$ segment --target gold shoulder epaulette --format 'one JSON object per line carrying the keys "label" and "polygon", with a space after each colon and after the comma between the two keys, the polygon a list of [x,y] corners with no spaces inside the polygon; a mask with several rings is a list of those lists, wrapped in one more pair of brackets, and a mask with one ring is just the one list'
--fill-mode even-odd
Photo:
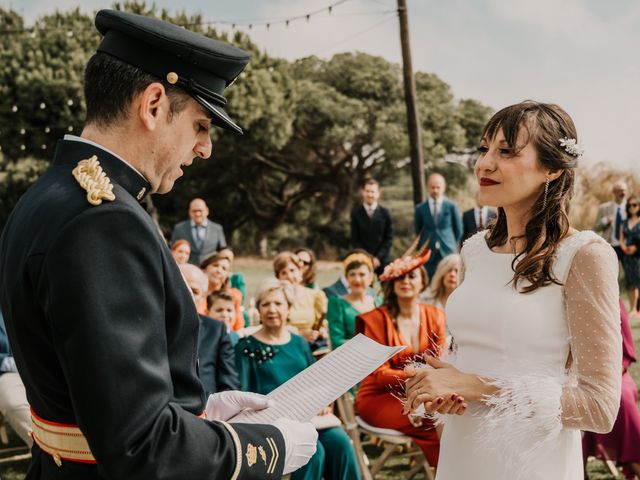
{"label": "gold shoulder epaulette", "polygon": [[106,174],[100,166],[97,156],[94,155],[90,158],[79,161],[77,165],[72,172],[76,180],[83,189],[87,191],[87,199],[90,204],[96,206],[101,204],[103,200],[113,201],[116,198],[112,191],[113,186]]}

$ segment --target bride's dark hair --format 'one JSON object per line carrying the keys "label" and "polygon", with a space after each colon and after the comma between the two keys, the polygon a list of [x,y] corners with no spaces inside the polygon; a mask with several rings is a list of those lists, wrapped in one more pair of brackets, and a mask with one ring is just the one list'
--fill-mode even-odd
{"label": "bride's dark hair", "polygon": [[[519,291],[525,294],[552,283],[560,284],[553,274],[552,269],[556,249],[559,243],[567,234],[570,227],[568,217],[569,203],[573,195],[573,189],[577,156],[566,151],[559,141],[564,138],[577,139],[576,127],[569,115],[557,105],[527,101],[504,108],[497,112],[488,122],[483,131],[483,139],[493,139],[501,128],[506,142],[516,155],[530,143],[536,149],[539,164],[544,168],[553,171],[561,171],[560,176],[549,183],[546,195],[544,189],[532,207],[531,216],[526,225],[524,234],[525,248],[516,255],[512,263],[514,273],[513,282],[516,289],[523,280],[528,282]],[[496,222],[490,226],[486,242],[490,248],[503,245],[509,240],[508,236],[506,216],[503,208],[498,208],[498,216]],[[517,144],[518,135],[522,130],[525,139],[523,144]]]}

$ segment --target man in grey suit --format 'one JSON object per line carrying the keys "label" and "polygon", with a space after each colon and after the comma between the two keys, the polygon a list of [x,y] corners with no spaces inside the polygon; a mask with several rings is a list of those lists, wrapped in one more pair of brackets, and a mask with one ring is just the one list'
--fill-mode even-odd
{"label": "man in grey suit", "polygon": [[626,218],[626,199],[628,188],[625,182],[620,180],[615,183],[612,188],[613,200],[608,202],[603,203],[599,206],[593,230],[599,233],[607,241],[611,244],[620,259],[622,258],[622,253],[619,240],[620,228],[623,222]]}
{"label": "man in grey suit", "polygon": [[414,221],[416,234],[420,235],[421,246],[429,238],[429,247],[433,252],[425,267],[431,279],[441,258],[458,251],[458,243],[461,238],[463,231],[462,219],[457,205],[445,197],[446,182],[442,175],[435,173],[429,176],[427,183],[429,198],[424,202],[418,205],[415,210]]}
{"label": "man in grey suit", "polygon": [[221,225],[212,221],[208,218],[209,210],[203,199],[199,198],[194,198],[189,205],[189,214],[190,220],[186,220],[177,224],[174,228],[171,238],[171,244],[180,239],[185,239],[191,244],[191,251],[189,259],[189,263],[199,266],[206,257],[226,246],[226,241],[223,229]]}

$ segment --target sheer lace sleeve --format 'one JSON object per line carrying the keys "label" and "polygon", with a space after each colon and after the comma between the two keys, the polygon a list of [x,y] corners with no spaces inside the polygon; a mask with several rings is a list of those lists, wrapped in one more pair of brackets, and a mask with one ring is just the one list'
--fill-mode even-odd
{"label": "sheer lace sleeve", "polygon": [[622,348],[618,283],[618,262],[612,247],[600,242],[584,245],[576,254],[565,283],[564,291],[567,321],[571,337],[571,364],[569,372],[569,382],[563,387],[561,399],[561,420],[565,427],[604,433],[612,429],[619,408],[622,370]]}

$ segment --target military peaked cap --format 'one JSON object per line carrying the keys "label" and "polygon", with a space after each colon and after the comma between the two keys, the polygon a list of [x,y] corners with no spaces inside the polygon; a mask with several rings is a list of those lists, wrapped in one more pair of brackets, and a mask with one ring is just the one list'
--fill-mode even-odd
{"label": "military peaked cap", "polygon": [[223,94],[225,88],[231,84],[242,71],[249,61],[249,53],[223,42],[218,41],[190,31],[182,27],[157,19],[115,10],[102,10],[97,13],[95,21],[96,27],[105,36],[97,50],[108,54],[183,89],[213,114],[213,124],[241,134],[242,130],[228,115],[224,109],[227,101]]}

